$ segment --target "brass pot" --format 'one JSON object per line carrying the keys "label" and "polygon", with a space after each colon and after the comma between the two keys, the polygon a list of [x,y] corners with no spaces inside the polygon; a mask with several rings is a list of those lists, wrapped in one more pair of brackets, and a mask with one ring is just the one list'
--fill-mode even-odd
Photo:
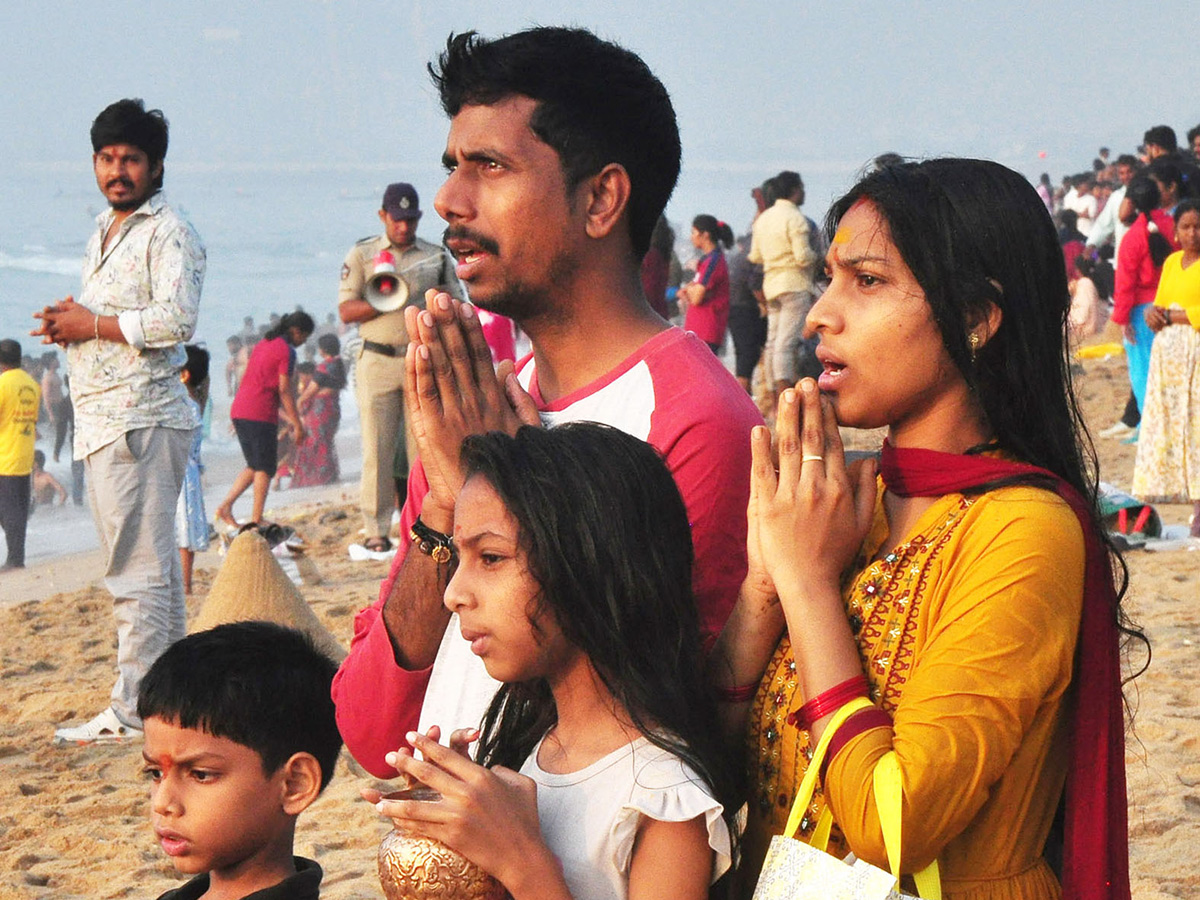
{"label": "brass pot", "polygon": [[[387,900],[503,900],[509,895],[496,879],[458,853],[436,841],[393,829],[383,839],[377,856],[380,881]],[[439,800],[441,795],[425,786],[384,795],[386,799]]]}

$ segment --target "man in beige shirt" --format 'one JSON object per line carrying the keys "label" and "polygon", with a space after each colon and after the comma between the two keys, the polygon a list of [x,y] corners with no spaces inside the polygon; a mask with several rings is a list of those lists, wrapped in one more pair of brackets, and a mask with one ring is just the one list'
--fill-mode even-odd
{"label": "man in beige shirt", "polygon": [[799,209],[804,197],[804,187],[798,172],[783,171],[769,182],[775,193],[774,203],[757,217],[752,227],[752,241],[747,260],[763,266],[763,290],[768,306],[768,334],[763,357],[768,366],[769,377],[774,383],[776,396],[799,379],[798,358],[805,318],[814,301],[814,275],[819,259],[814,250],[809,222]]}
{"label": "man in beige shirt", "polygon": [[[405,493],[391,473],[407,473],[413,454],[403,415],[404,358],[408,340],[403,311],[405,305],[423,306],[426,289],[437,287],[462,300],[463,292],[453,270],[453,261],[438,247],[415,236],[421,213],[417,191],[408,183],[393,183],[386,188],[378,215],[386,230],[383,235],[362,239],[349,250],[342,268],[337,308],[342,323],[357,324],[362,343],[356,370],[356,397],[360,413],[362,445],[361,506],[365,530],[364,546],[369,550],[386,552],[392,548],[388,536],[397,490],[402,499]],[[395,274],[407,286],[407,301],[395,309],[383,313],[366,300],[366,289],[375,269],[376,256],[386,249],[393,257]]]}

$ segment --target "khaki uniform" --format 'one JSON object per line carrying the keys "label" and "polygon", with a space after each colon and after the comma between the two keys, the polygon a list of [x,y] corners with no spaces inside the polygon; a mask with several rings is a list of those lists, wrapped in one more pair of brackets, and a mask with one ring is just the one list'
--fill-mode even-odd
{"label": "khaki uniform", "polygon": [[[356,368],[356,397],[360,414],[363,456],[360,501],[367,538],[387,536],[390,528],[395,486],[392,476],[399,436],[404,423],[403,411],[404,359],[408,338],[402,308],[357,324],[363,342]],[[362,298],[365,286],[373,270],[373,260],[378,252],[388,248],[395,258],[396,272],[408,284],[408,305],[424,308],[426,290],[440,287],[461,300],[464,293],[453,271],[453,263],[440,246],[418,239],[405,250],[392,245],[386,235],[362,239],[350,249],[343,264],[338,299],[339,303]],[[401,468],[406,472],[416,454],[411,436],[406,427]],[[382,347],[390,347],[395,355],[376,351]],[[380,345],[376,350],[366,349],[371,345]]]}

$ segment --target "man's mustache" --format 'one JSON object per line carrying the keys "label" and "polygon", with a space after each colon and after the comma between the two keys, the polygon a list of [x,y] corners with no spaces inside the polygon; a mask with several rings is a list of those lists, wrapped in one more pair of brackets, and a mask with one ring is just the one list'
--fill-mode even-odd
{"label": "man's mustache", "polygon": [[442,239],[443,246],[451,239],[469,242],[475,244],[483,251],[495,255],[499,255],[499,247],[496,241],[465,226],[458,225],[445,228]]}
{"label": "man's mustache", "polygon": [[105,189],[107,190],[119,185],[129,190],[133,190],[134,186],[131,180],[123,177],[119,177],[112,180],[106,184]]}

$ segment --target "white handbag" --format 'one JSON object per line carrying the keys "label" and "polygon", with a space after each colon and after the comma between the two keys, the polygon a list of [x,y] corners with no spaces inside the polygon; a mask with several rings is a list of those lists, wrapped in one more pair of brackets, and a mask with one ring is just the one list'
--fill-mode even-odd
{"label": "white handbag", "polygon": [[[753,900],[893,900],[909,896],[899,891],[899,860],[901,844],[901,811],[902,789],[899,766],[894,751],[886,754],[876,766],[873,775],[873,786],[891,872],[887,872],[856,858],[849,864],[824,852],[832,823],[832,815],[827,806],[819,818],[810,842],[794,838],[814,793],[817,775],[831,739],[848,717],[872,704],[865,698],[858,698],[842,706],[834,715],[818,743],[796,796],[789,819],[782,834],[772,838],[753,896]],[[940,880],[936,860],[914,877],[920,897],[930,900],[941,900]]]}

